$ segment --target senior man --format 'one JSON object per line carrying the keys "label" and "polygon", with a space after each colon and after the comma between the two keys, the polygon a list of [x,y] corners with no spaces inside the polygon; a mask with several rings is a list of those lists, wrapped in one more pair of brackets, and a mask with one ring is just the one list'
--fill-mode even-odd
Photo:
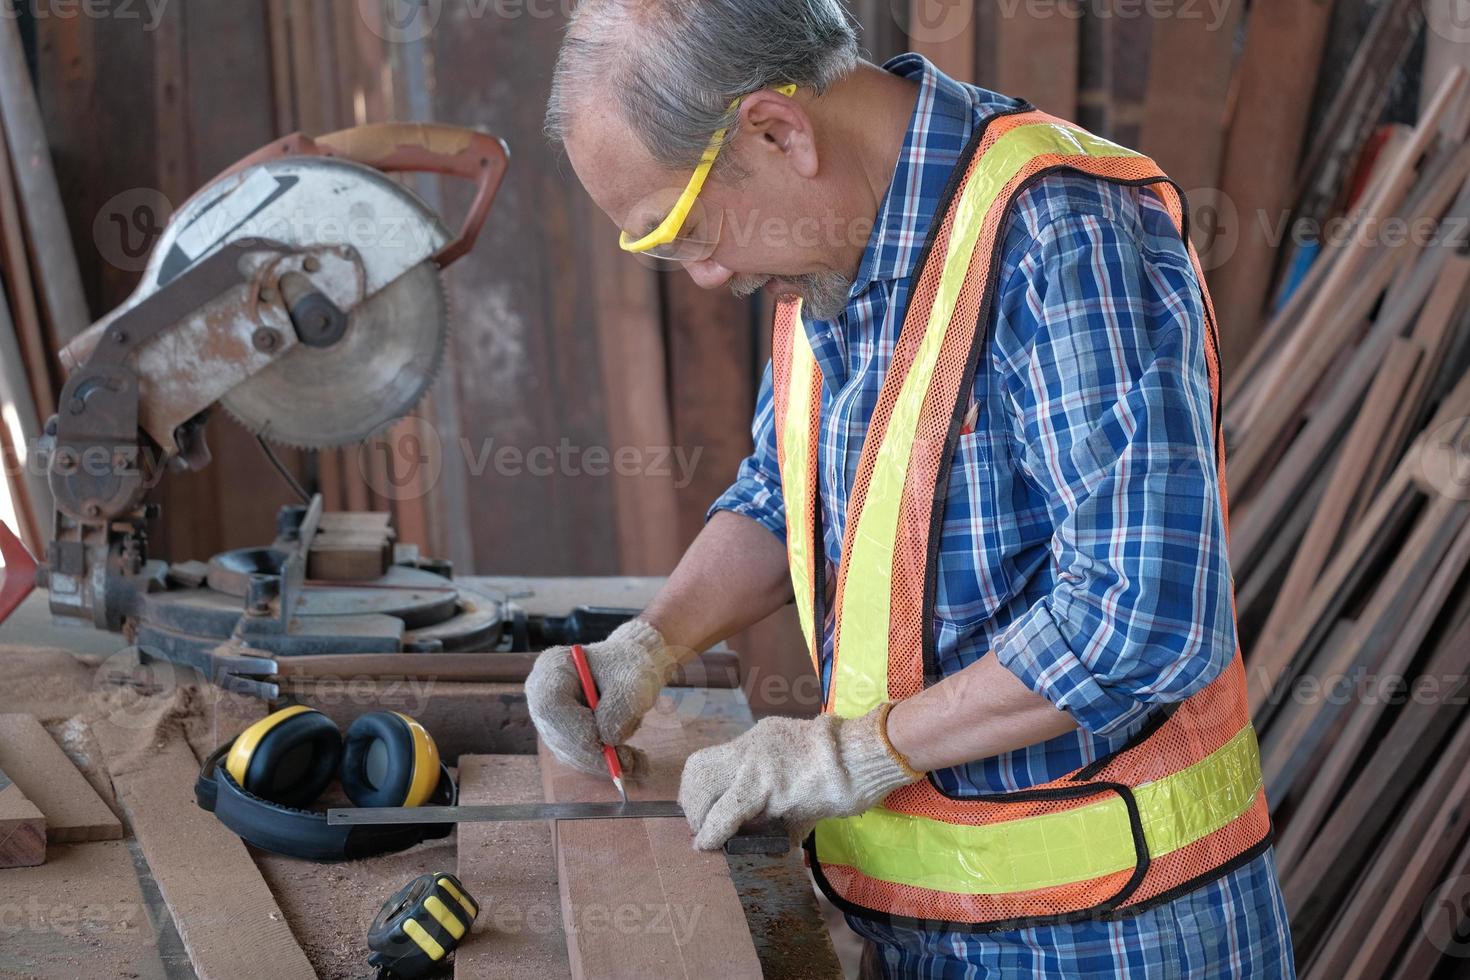
{"label": "senior man", "polygon": [[548,747],[571,766],[602,773],[601,742],[618,745],[634,776],[640,759],[625,744],[676,665],[794,600],[824,695],[817,719],[767,718],[739,738],[690,757],[679,794],[700,848],[717,848],[749,819],[774,816],[805,842],[815,879],[868,943],[867,972],[890,976],[1290,977],[1294,969],[1236,636],[1227,552],[1215,325],[1178,191],[1150,160],[1001,95],[951,80],[915,54],[869,65],[839,0],[585,0],[577,9],[557,65],[547,125],[594,201],[619,227],[625,252],[680,265],[700,286],[777,295],[772,359],[759,394],[752,453],[663,590],[642,615],[587,651],[603,700],[588,710],[566,648],[544,652],[526,685],[533,718]]}

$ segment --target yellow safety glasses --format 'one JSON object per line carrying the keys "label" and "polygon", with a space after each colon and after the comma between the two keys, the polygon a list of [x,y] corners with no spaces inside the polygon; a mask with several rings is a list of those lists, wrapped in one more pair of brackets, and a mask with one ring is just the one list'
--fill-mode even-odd
{"label": "yellow safety glasses", "polygon": [[[712,255],[719,241],[723,220],[723,209],[696,207],[705,182],[725,140],[728,128],[722,128],[715,132],[683,192],[679,194],[664,218],[653,230],[635,240],[625,231],[621,232],[619,245],[625,251],[673,262],[703,261]],[[786,84],[773,89],[789,98],[798,90],[796,84]],[[732,101],[728,110],[734,112],[743,100],[743,96]],[[650,205],[659,203],[654,200],[644,203]]]}

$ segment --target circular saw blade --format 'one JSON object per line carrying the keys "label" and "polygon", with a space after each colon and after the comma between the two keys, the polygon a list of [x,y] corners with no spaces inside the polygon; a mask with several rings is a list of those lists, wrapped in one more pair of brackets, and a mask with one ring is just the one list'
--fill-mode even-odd
{"label": "circular saw blade", "polygon": [[449,328],[447,297],[438,267],[427,261],[413,267],[352,311],[343,339],[328,348],[314,348],[301,343],[220,400],[233,417],[252,432],[281,445],[305,449],[324,449],[359,443],[385,424],[407,415],[424,396],[442,364]]}

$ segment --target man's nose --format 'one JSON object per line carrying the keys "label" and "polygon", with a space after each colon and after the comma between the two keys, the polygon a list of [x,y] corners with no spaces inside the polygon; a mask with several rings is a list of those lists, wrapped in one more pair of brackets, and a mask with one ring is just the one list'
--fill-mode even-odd
{"label": "man's nose", "polygon": [[720,287],[729,282],[733,275],[732,271],[717,262],[706,260],[682,263],[685,270],[699,287],[708,290]]}

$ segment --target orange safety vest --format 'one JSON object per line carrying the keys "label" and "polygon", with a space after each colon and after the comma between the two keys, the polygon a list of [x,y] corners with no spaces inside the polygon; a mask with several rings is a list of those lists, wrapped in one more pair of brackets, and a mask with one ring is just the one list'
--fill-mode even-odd
{"label": "orange safety vest", "polygon": [[[1128,914],[1190,890],[1258,856],[1270,843],[1271,829],[1239,650],[1225,672],[1185,701],[1162,708],[1127,746],[1068,775],[1019,792],[956,798],[945,795],[930,778],[899,789],[862,816],[822,821],[807,844],[811,866],[824,891],[843,909],[867,916],[982,930]],[[962,156],[943,216],[924,251],[906,317],[862,448],[837,575],[831,680],[824,710],[851,718],[922,691],[926,650],[932,651],[938,527],[956,438],[992,318],[1001,239],[1012,205],[1023,190],[1045,175],[1066,170],[1158,193],[1188,247],[1184,195],[1149,159],[1025,106],[987,120]],[[774,396],[779,463],[786,505],[788,558],[803,631],[815,664],[824,620],[817,454],[822,379],[800,318],[800,301],[789,300],[776,310],[773,347]],[[1225,507],[1224,448],[1219,419],[1219,369],[1214,314],[1197,256],[1189,247],[1207,312],[1205,351],[1213,400],[1221,503]]]}

